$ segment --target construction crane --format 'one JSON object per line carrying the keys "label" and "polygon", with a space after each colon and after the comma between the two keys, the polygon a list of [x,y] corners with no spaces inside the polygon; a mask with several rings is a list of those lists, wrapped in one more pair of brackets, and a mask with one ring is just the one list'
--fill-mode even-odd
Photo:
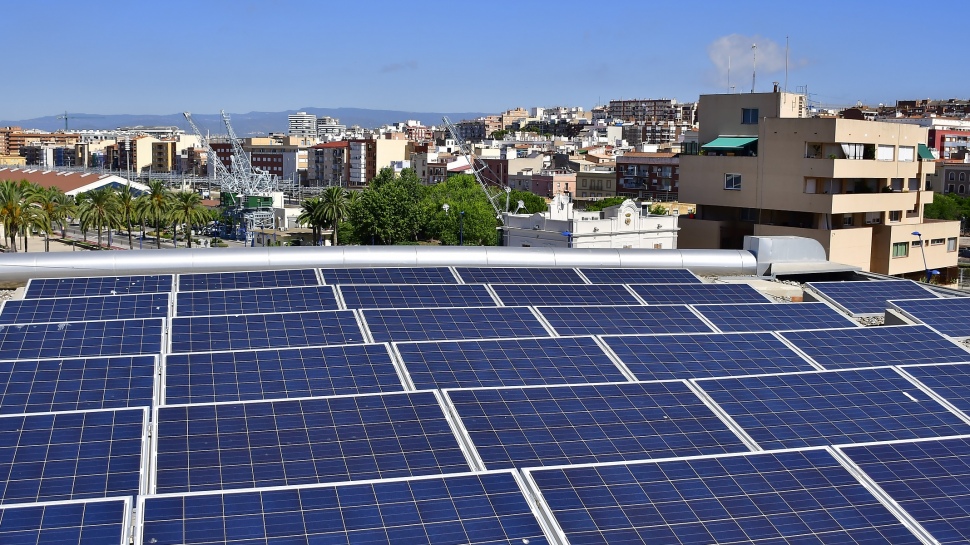
{"label": "construction crane", "polygon": [[270,192],[277,187],[276,177],[265,170],[255,168],[252,164],[249,156],[243,148],[231,125],[229,115],[222,109],[221,114],[228,133],[233,152],[233,170],[246,178],[245,184],[247,195],[262,195]]}
{"label": "construction crane", "polygon": [[69,131],[68,123],[69,119],[90,119],[103,118],[104,116],[91,115],[87,115],[69,114],[66,110],[63,115],[56,116],[56,119],[64,119],[64,131],[67,132]]}
{"label": "construction crane", "polygon": [[[487,170],[490,175],[490,180],[497,180],[497,177],[487,164],[478,157],[472,154],[467,144],[459,134],[457,128],[447,117],[443,117],[442,120],[451,136],[458,146],[460,152],[468,162],[474,176],[484,192],[488,200],[496,214],[496,218],[504,223],[502,212],[497,203],[502,193],[501,191],[491,191],[488,184],[480,173]],[[504,186],[493,182],[493,187],[500,187],[504,189],[505,197],[505,213],[509,208],[509,202],[511,190],[510,186]]]}

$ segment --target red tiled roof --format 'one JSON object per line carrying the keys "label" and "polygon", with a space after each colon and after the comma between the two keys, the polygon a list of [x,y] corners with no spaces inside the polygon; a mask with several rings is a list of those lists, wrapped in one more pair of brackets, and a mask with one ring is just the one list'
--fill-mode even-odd
{"label": "red tiled roof", "polygon": [[349,146],[348,141],[336,141],[335,142],[331,142],[315,145],[311,147],[314,149],[337,148],[345,148]]}
{"label": "red tiled roof", "polygon": [[67,173],[62,171],[44,170],[40,169],[0,168],[0,180],[20,181],[25,179],[42,187],[57,187],[67,194],[102,179],[115,178],[121,182],[122,178],[107,174],[73,172]]}

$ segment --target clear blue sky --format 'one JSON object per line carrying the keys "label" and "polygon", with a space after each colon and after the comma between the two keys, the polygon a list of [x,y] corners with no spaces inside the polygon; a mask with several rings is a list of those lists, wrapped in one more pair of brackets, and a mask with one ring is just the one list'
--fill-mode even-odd
{"label": "clear blue sky", "polygon": [[341,1],[237,0],[86,2],[54,0],[4,3],[5,83],[0,86],[0,119],[17,120],[63,112],[101,114],[147,114],[277,111],[307,107],[348,107],[446,112],[469,111],[496,112],[518,106],[578,105],[588,108],[615,98],[672,98],[691,102],[700,94],[727,91],[727,58],[731,59],[731,84],[744,91],[751,90],[752,42],[757,44],[757,91],[769,90],[773,80],[784,82],[785,39],[791,39],[788,88],[807,85],[812,99],[824,104],[887,103],[900,99],[961,97],[970,89],[970,72],[935,66],[927,38],[934,24],[902,1],[817,3],[764,1],[678,3],[641,0],[613,2],[504,0],[465,2],[362,0]]}

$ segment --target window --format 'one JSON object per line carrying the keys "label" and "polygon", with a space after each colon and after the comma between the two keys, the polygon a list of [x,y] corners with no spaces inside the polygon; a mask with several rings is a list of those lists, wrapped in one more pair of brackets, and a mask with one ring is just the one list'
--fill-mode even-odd
{"label": "window", "polygon": [[899,146],[899,161],[904,162],[910,162],[914,161],[915,155],[915,148],[911,146]]}
{"label": "window", "polygon": [[893,243],[892,250],[892,258],[904,257],[908,257],[909,249],[909,244],[906,242],[901,242],[897,243]]}
{"label": "window", "polygon": [[949,193],[953,193],[954,191],[954,184],[949,184],[948,183],[946,192]]}
{"label": "window", "polygon": [[843,215],[843,226],[844,226],[848,227],[853,225],[854,221],[854,219],[852,215]]}
{"label": "window", "polygon": [[756,108],[752,109],[746,108],[742,108],[742,124],[758,124],[759,114],[759,110]]}
{"label": "window", "polygon": [[964,181],[966,180],[966,173],[962,172],[959,175],[959,181],[963,182]]}
{"label": "window", "polygon": [[930,244],[931,245],[935,246],[936,245],[940,245],[944,244],[945,240],[944,238],[940,238],[936,239],[931,239]]}
{"label": "window", "polygon": [[866,212],[865,221],[866,224],[877,224],[881,223],[881,214],[878,212]]}
{"label": "window", "polygon": [[965,192],[965,187],[962,183],[958,188],[958,193],[960,194],[964,194]]}
{"label": "window", "polygon": [[952,237],[947,239],[947,252],[953,252],[957,251],[957,240],[959,240],[955,237]]}
{"label": "window", "polygon": [[917,248],[921,246],[921,242],[918,240],[916,240],[911,243],[912,247]]}
{"label": "window", "polygon": [[725,174],[724,190],[741,190],[741,174],[727,173],[729,174]]}
{"label": "window", "polygon": [[902,211],[890,211],[889,214],[889,221],[892,222],[897,222],[901,221],[902,213]]}
{"label": "window", "polygon": [[877,150],[876,159],[880,161],[892,161],[894,158],[894,147],[890,145],[878,145]]}
{"label": "window", "polygon": [[955,173],[952,171],[948,173],[948,181],[955,181]]}

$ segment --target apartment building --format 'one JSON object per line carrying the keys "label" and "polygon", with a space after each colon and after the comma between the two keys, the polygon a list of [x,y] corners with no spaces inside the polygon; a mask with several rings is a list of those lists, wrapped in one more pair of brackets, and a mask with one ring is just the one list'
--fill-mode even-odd
{"label": "apartment building", "polygon": [[621,156],[616,156],[616,194],[619,195],[655,201],[675,201],[679,199],[680,161],[679,154],[664,152],[628,152]]}
{"label": "apartment building", "polygon": [[0,155],[19,156],[21,146],[33,145],[72,146],[80,140],[79,134],[58,132],[52,133],[36,130],[25,130],[18,126],[0,127]]}
{"label": "apartment building", "polygon": [[930,178],[933,190],[937,192],[965,197],[970,196],[970,161],[970,155],[964,159],[960,160],[939,161],[936,166],[936,173]]}
{"label": "apartment building", "polygon": [[326,116],[316,119],[316,134],[318,138],[325,140],[330,140],[335,139],[343,135],[346,131],[346,125],[340,124],[339,119]]}
{"label": "apartment building", "polygon": [[532,192],[539,196],[552,198],[558,195],[564,195],[572,198],[575,194],[577,177],[576,173],[563,169],[546,169],[532,175]]}
{"label": "apartment building", "polygon": [[292,137],[315,138],[318,134],[318,120],[316,115],[305,112],[296,112],[298,113],[288,115],[288,126],[287,135]]}
{"label": "apartment building", "polygon": [[591,170],[577,172],[576,191],[575,199],[577,202],[588,201],[593,201],[617,196],[616,179],[616,174],[613,168],[607,167],[601,167]]}
{"label": "apartment building", "polygon": [[390,166],[392,161],[401,161],[409,159],[409,152],[410,142],[402,139],[354,139],[348,141],[348,170],[349,175],[347,187],[351,189],[363,189],[381,168]]}
{"label": "apartment building", "polygon": [[920,278],[924,271],[923,254],[928,267],[952,275],[957,262],[959,222],[924,220],[923,207],[934,199],[925,179],[936,167],[925,145],[927,130],[917,126],[835,118],[806,118],[805,95],[775,91],[770,93],[703,95],[700,100],[699,153],[680,155],[680,200],[697,203],[696,217],[681,221],[680,245],[684,248],[741,248],[746,235],[808,237],[821,243],[830,261],[857,266],[867,271]]}
{"label": "apartment building", "polygon": [[323,186],[333,185],[346,187],[349,176],[349,143],[345,141],[336,141],[317,145],[312,147],[308,150],[309,155],[308,160],[310,172],[309,176],[312,184]]}
{"label": "apartment building", "polygon": [[614,119],[634,122],[655,121],[678,121],[683,113],[676,100],[662,98],[660,99],[630,99],[610,100],[608,107],[609,116]]}

